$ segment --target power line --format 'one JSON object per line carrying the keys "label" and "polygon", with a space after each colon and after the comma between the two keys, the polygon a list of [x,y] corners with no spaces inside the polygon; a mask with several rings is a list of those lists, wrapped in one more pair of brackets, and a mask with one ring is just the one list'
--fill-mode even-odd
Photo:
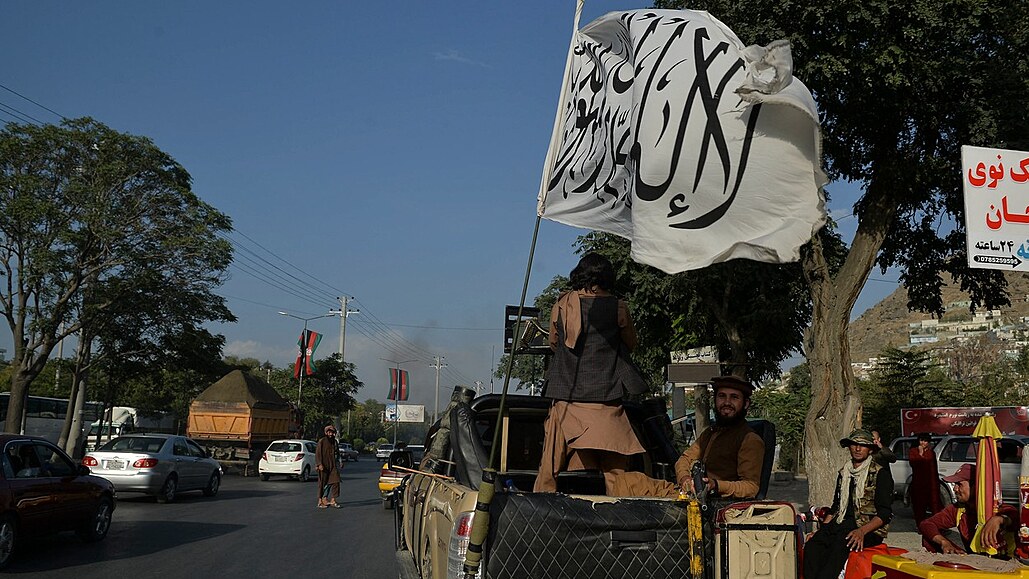
{"label": "power line", "polygon": [[43,105],[32,99],[17,92],[2,84],[0,84],[0,88],[1,88],[45,110],[50,112],[59,117],[63,120],[68,120],[68,118],[50,108]]}
{"label": "power line", "polygon": [[25,113],[7,105],[0,103],[0,109],[2,109],[10,116],[17,118],[22,122],[29,124],[37,124],[39,125],[46,124]]}

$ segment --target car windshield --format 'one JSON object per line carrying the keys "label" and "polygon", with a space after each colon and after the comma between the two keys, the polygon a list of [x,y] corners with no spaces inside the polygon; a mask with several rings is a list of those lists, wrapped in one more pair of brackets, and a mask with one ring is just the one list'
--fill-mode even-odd
{"label": "car windshield", "polygon": [[268,448],[269,451],[276,452],[299,452],[303,449],[301,443],[283,442],[273,442]]}
{"label": "car windshield", "polygon": [[378,447],[380,451],[390,451],[394,448],[392,444],[383,444]]}
{"label": "car windshield", "polygon": [[98,449],[100,451],[130,451],[139,452],[156,453],[160,451],[167,439],[151,437],[131,436],[117,438],[107,443]]}

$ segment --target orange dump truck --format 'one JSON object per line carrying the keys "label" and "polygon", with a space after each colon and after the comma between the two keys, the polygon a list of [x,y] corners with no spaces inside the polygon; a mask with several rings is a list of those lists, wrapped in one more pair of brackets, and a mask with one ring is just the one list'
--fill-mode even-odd
{"label": "orange dump truck", "polygon": [[297,430],[298,423],[296,410],[263,379],[238,370],[234,370],[210,386],[191,403],[188,421],[187,435],[205,448],[211,455],[225,466],[241,468],[244,473],[256,472],[257,464],[267,446],[274,440],[288,437]]}

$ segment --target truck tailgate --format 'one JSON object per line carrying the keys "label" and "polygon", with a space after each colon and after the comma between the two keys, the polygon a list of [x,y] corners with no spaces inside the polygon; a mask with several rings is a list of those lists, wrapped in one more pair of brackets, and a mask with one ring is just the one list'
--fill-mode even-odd
{"label": "truck tailgate", "polygon": [[688,578],[690,574],[686,503],[668,499],[609,499],[597,497],[602,503],[561,494],[540,493],[530,494],[513,493],[495,495],[491,509],[490,530],[485,553],[486,579],[569,578],[610,578],[665,577]]}

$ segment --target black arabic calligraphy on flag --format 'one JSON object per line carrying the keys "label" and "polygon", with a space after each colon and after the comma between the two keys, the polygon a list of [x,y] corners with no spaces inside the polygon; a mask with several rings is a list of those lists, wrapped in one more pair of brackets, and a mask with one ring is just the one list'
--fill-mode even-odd
{"label": "black arabic calligraphy on flag", "polygon": [[541,187],[538,210],[542,217],[575,226],[609,232],[632,240],[632,258],[673,273],[739,257],[774,262],[796,260],[800,247],[824,222],[824,201],[820,188],[826,180],[820,168],[817,112],[809,90],[793,77],[788,43],[746,48],[730,30],[705,12],[641,10],[604,15],[578,32],[570,58],[559,113]]}

